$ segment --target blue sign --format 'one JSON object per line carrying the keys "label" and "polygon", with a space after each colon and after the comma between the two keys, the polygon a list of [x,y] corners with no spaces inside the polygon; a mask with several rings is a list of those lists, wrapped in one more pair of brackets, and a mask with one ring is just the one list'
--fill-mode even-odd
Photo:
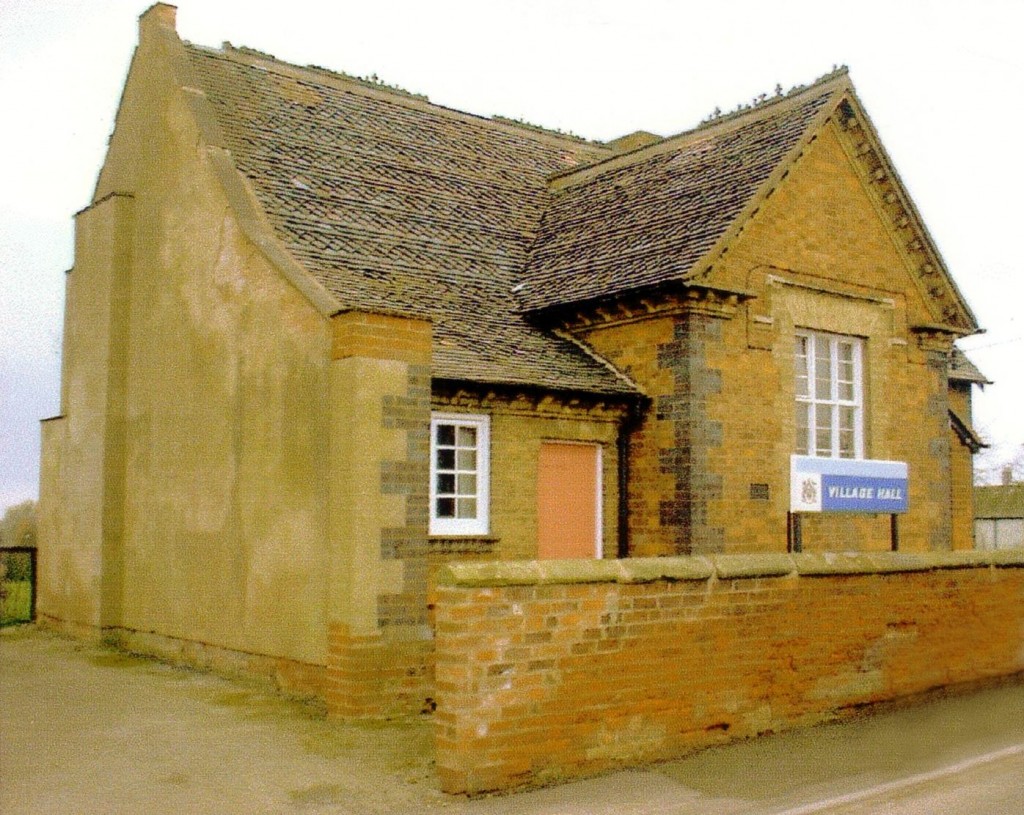
{"label": "blue sign", "polygon": [[907,481],[907,463],[891,461],[819,458],[806,456],[791,456],[791,512],[905,513],[908,509]]}
{"label": "blue sign", "polygon": [[833,475],[822,474],[822,511],[868,512],[901,513],[907,511],[906,480],[896,479]]}

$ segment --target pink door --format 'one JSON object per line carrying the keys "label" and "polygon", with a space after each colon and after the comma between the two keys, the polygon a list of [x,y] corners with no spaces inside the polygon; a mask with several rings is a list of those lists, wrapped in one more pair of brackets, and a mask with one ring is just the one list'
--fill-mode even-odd
{"label": "pink door", "polygon": [[543,442],[540,451],[538,473],[538,558],[593,558],[601,556],[601,449],[598,445],[555,442]]}

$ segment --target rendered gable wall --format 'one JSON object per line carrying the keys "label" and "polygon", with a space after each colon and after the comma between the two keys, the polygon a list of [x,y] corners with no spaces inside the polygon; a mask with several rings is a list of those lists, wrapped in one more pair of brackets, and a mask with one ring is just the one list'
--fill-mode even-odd
{"label": "rendered gable wall", "polygon": [[[46,540],[41,542],[40,614],[56,622],[112,632],[147,650],[218,649],[263,663],[259,669],[288,674],[283,683],[316,690],[326,663],[326,624],[329,322],[247,241],[217,182],[185,94],[176,85],[163,42],[145,30],[140,41],[94,206],[79,215],[75,268],[69,275],[62,419],[47,423],[42,508]],[[120,300],[108,292],[120,285]]]}
{"label": "rendered gable wall", "polygon": [[76,266],[66,281],[66,314],[61,391],[62,415],[44,422],[40,502],[38,613],[57,616],[74,631],[96,630],[119,621],[122,559],[124,442],[123,425],[125,311],[129,270],[132,263],[133,198],[124,195],[108,197],[78,215],[76,230]]}

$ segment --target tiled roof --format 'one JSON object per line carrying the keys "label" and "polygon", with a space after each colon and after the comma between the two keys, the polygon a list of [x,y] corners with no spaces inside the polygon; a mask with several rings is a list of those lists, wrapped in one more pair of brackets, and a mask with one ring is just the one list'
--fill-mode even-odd
{"label": "tiled roof", "polygon": [[949,378],[952,380],[976,383],[983,385],[991,383],[959,348],[954,347],[949,362]]}
{"label": "tiled roof", "polygon": [[1024,518],[1024,483],[1012,483],[1007,485],[975,487],[974,493],[975,501],[975,518]]}
{"label": "tiled roof", "polygon": [[455,112],[342,75],[288,65],[254,52],[229,48],[219,51],[185,44],[196,82],[214,109],[223,140],[238,170],[249,180],[277,236],[291,254],[345,307],[430,318],[434,324],[434,377],[543,387],[550,389],[615,394],[634,392],[626,380],[570,342],[526,323],[512,295],[547,199],[546,178],[556,172],[610,155],[602,145]]}
{"label": "tiled roof", "polygon": [[213,109],[223,144],[238,171],[248,180],[280,244],[343,307],[429,318],[434,324],[434,378],[608,394],[635,393],[633,384],[570,340],[547,331],[531,320],[531,312],[689,279],[698,263],[723,237],[790,153],[808,136],[811,125],[848,85],[845,73],[670,139],[632,138],[639,148],[624,154],[606,146],[517,124],[464,114],[349,76],[289,65],[248,49],[211,49],[184,44],[194,80]]}
{"label": "tiled roof", "polygon": [[628,291],[686,279],[706,253],[714,247],[790,151],[806,136],[810,124],[844,85],[831,79],[809,88],[621,158],[614,158],[564,179],[564,188],[554,194],[529,258],[519,296],[525,309],[533,310],[613,296]]}

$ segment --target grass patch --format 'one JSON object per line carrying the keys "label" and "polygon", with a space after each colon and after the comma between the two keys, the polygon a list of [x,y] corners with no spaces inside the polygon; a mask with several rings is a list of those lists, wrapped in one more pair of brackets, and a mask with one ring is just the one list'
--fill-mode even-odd
{"label": "grass patch", "polygon": [[4,597],[0,606],[0,625],[6,625],[31,621],[31,599],[32,589],[30,581],[4,581],[3,586]]}

